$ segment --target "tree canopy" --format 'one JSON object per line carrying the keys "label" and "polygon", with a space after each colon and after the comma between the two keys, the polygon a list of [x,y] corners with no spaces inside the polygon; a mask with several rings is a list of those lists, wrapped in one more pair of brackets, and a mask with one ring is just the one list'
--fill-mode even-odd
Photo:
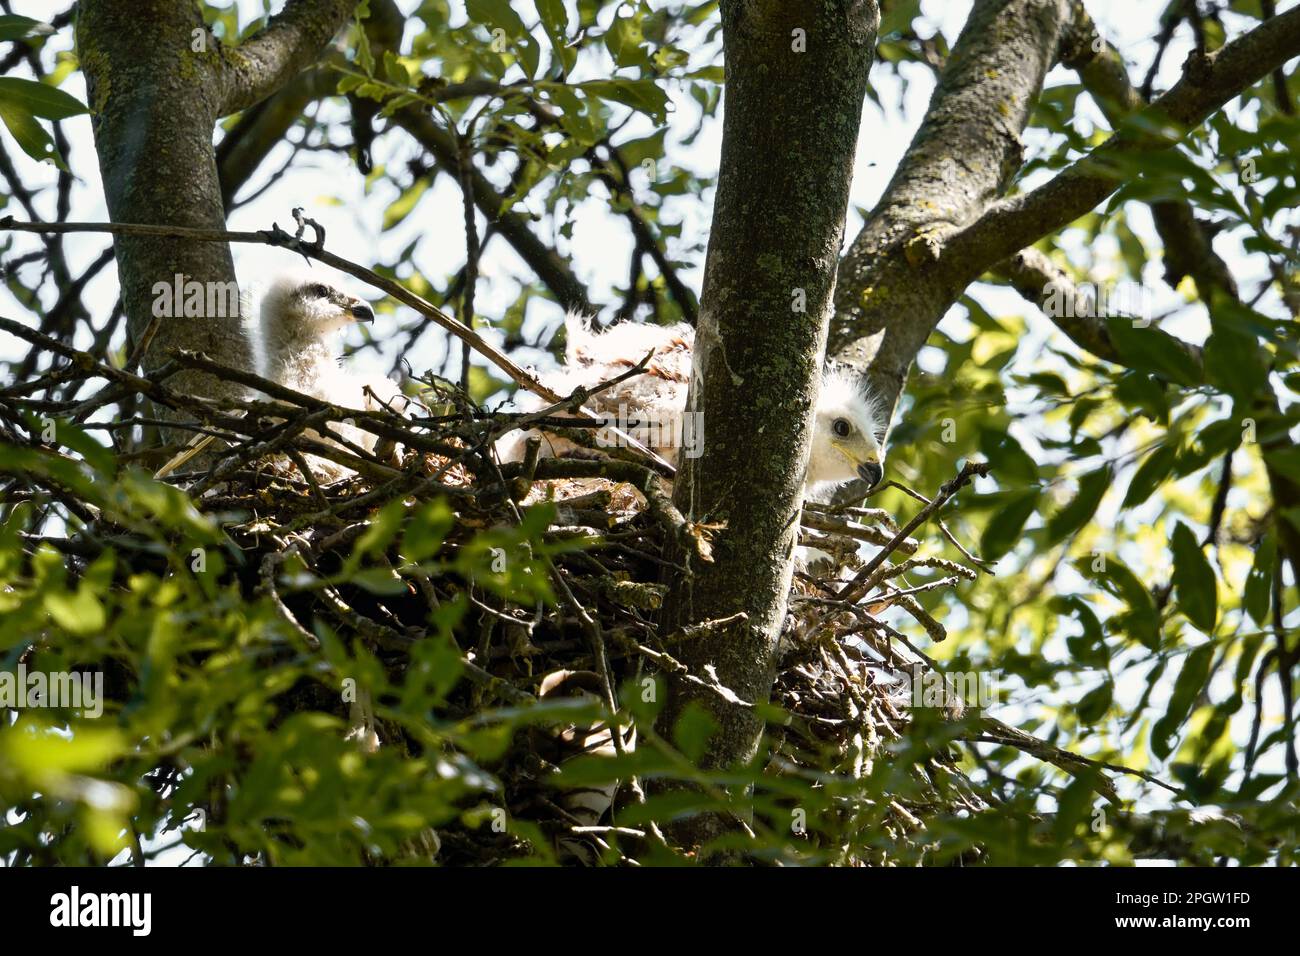
{"label": "tree canopy", "polygon": [[[1300,582],[1300,117],[1300,6],[1266,0],[1143,1],[1105,12],[1084,0],[650,2],[639,0],[288,0],[284,4],[85,0],[57,13],[0,2],[0,257],[0,674],[99,674],[104,708],[25,706],[0,688],[0,858],[11,864],[201,862],[291,864],[749,861],[819,863],[1295,862]],[[560,317],[571,308],[609,320],[696,326],[692,408],[704,413],[705,453],[672,476],[643,457],[495,461],[504,403],[561,354]],[[399,378],[421,415],[371,414],[278,394],[252,401],[255,346],[237,310],[159,317],[156,287],[176,278],[243,288],[305,258],[343,269],[380,315],[373,330],[349,332],[349,361]],[[814,396],[824,357],[859,369],[891,419],[883,487],[848,486],[831,505],[801,502]],[[404,448],[397,460],[345,452],[357,480],[322,489],[298,462],[262,469],[269,455],[339,454],[309,436],[346,416]],[[798,538],[840,542],[853,575],[817,584],[793,562]],[[158,470],[197,433],[221,439],[185,473]],[[597,824],[573,809],[582,789],[613,794]],[[585,482],[578,503],[545,501],[540,485]],[[947,706],[968,677],[979,701]],[[551,692],[561,669],[593,677]]]}

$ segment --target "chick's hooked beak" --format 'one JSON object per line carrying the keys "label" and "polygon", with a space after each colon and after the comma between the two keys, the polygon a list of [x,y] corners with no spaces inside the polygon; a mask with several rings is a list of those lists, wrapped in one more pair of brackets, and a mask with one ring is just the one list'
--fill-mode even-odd
{"label": "chick's hooked beak", "polygon": [[373,323],[375,316],[372,307],[366,302],[360,299],[353,297],[348,297],[348,305],[349,311],[354,321],[368,323]]}
{"label": "chick's hooked beak", "polygon": [[864,447],[860,448],[840,442],[833,442],[833,446],[853,465],[857,475],[874,487],[883,477],[883,467],[876,458],[877,453]]}
{"label": "chick's hooked beak", "polygon": [[880,482],[883,476],[883,468],[879,463],[870,461],[859,464],[856,470],[860,477],[867,481],[869,485],[873,487]]}

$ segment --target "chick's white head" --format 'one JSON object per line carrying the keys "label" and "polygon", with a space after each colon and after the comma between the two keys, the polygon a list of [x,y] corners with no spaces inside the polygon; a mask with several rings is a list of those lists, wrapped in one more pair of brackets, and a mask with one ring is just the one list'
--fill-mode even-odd
{"label": "chick's white head", "polygon": [[323,277],[308,272],[285,275],[278,278],[267,288],[261,302],[261,321],[263,332],[268,342],[282,347],[319,341],[342,329],[352,322],[373,322],[374,312],[368,303],[342,291]]}
{"label": "chick's white head", "polygon": [[824,372],[816,412],[813,438],[806,483],[812,485],[823,483],[843,483],[859,477],[874,485],[883,477],[884,450],[883,446],[884,418],[877,400],[864,390],[864,383],[855,371],[843,367],[831,367]]}

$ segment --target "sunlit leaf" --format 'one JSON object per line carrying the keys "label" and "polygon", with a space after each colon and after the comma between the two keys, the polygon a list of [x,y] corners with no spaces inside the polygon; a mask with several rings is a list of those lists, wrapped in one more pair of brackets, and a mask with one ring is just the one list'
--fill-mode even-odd
{"label": "sunlit leaf", "polygon": [[1194,625],[1202,631],[1209,632],[1213,630],[1217,614],[1217,599],[1216,576],[1194,535],[1182,522],[1176,522],[1171,537],[1171,542],[1174,558],[1173,582],[1179,606]]}

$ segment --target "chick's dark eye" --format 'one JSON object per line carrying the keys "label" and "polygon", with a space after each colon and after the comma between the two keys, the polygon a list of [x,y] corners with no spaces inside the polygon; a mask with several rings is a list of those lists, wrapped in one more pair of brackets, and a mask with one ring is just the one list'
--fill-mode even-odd
{"label": "chick's dark eye", "polygon": [[326,298],[330,295],[330,291],[327,286],[318,284],[311,287],[311,293],[314,297],[321,298]]}
{"label": "chick's dark eye", "polygon": [[842,438],[848,437],[851,431],[851,427],[845,419],[840,418],[834,421],[832,427],[835,435]]}

